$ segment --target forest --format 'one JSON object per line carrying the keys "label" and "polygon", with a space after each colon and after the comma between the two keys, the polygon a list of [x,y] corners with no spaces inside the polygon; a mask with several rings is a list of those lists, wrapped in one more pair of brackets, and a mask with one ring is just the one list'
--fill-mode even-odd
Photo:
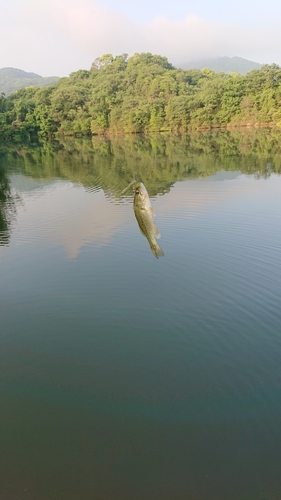
{"label": "forest", "polygon": [[217,73],[208,69],[199,70],[195,69],[184,70],[173,67],[165,57],[148,53],[137,53],[130,57],[125,54],[114,57],[110,54],[106,54],[96,59],[89,70],[80,70],[60,79],[57,83],[44,88],[33,86],[21,89],[7,97],[3,94],[0,95],[0,141],[5,142],[29,141],[70,136],[76,137],[102,135],[113,135],[160,132],[182,132],[207,129],[259,126],[281,127],[281,69],[277,64],[266,65],[243,76],[237,73]]}

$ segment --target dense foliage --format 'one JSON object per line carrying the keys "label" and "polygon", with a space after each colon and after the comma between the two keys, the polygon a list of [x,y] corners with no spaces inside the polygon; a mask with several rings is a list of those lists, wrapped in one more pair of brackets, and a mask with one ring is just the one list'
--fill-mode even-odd
{"label": "dense foliage", "polygon": [[1,137],[6,140],[23,140],[38,136],[42,138],[70,135],[76,136],[105,134],[144,133],[159,131],[184,131],[198,129],[248,125],[281,125],[281,68],[276,65],[266,65],[245,75],[218,73],[207,69],[201,70],[187,70],[175,69],[166,58],[148,53],[136,54],[129,58],[125,55],[114,57],[108,53],[95,60],[90,70],[79,70],[68,77],[60,79],[57,84],[41,89],[34,87],[19,90],[7,98],[3,95],[0,100],[0,129]]}

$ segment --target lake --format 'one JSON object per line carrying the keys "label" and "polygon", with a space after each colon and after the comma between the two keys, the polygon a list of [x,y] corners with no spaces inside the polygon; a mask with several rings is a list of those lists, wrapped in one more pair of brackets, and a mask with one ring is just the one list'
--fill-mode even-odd
{"label": "lake", "polygon": [[[277,130],[238,131],[203,132],[182,136],[159,135],[67,140],[35,146],[22,145],[0,150],[0,500],[155,500],[280,500],[281,491],[281,132]],[[133,212],[133,190],[120,194],[133,179],[144,182],[156,215],[155,221],[162,236],[159,242],[165,256],[156,260],[139,228]]]}

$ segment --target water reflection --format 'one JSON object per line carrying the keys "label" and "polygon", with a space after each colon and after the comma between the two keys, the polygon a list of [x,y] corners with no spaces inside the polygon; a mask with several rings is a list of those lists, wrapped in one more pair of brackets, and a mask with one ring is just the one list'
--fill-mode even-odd
{"label": "water reflection", "polygon": [[[233,179],[242,173],[258,177],[267,178],[273,173],[281,174],[281,136],[278,130],[260,130],[201,132],[179,136],[164,134],[156,134],[152,136],[131,136],[107,138],[95,137],[91,139],[70,139],[61,143],[48,143],[32,148],[25,145],[15,148],[7,148],[1,151],[0,160],[0,245],[9,245],[11,226],[16,217],[16,207],[18,200],[14,192],[38,192],[53,186],[53,196],[50,207],[44,200],[36,206],[38,224],[37,235],[44,229],[44,234],[63,245],[69,259],[76,258],[82,246],[93,241],[99,246],[107,244],[120,227],[129,221],[130,216],[128,211],[116,210],[116,206],[133,205],[132,191],[122,195],[123,190],[134,178],[138,182],[143,182],[152,198],[168,193],[176,182],[191,179],[206,178],[220,180]],[[169,199],[165,196],[164,210],[170,203],[173,214],[184,204],[190,216],[215,201],[215,197],[200,199],[202,188],[198,189],[193,185],[187,199],[178,200],[170,193]],[[28,224],[28,214],[34,215],[34,205],[25,200],[29,207],[25,214],[21,214],[22,223]],[[82,190],[80,194],[78,189],[68,197],[68,189],[73,186]],[[163,204],[159,196],[152,203],[161,208]],[[62,194],[67,212],[63,212],[60,200]],[[219,198],[226,195],[228,189],[225,185],[222,193],[218,194]],[[15,179],[21,179],[21,185],[14,184]],[[52,218],[54,222],[52,227],[47,226]],[[26,226],[26,237],[31,233]],[[85,189],[89,196],[84,198]],[[167,213],[165,217],[169,218],[172,214]],[[27,180],[23,189],[23,179]],[[76,210],[72,208],[76,202]],[[58,188],[63,188],[63,194]]]}
{"label": "water reflection", "polygon": [[132,136],[105,138],[97,137],[91,139],[70,139],[59,144],[46,143],[40,147],[32,148],[24,146],[15,150],[6,150],[2,156],[6,164],[12,164],[23,174],[34,178],[49,179],[58,178],[81,184],[88,190],[97,190],[102,188],[108,198],[113,198],[115,202],[120,201],[123,188],[130,183],[133,178],[144,183],[151,196],[167,193],[175,182],[189,178],[207,177],[222,170],[229,172],[239,171],[245,174],[251,174],[266,178],[272,174],[281,172],[281,138],[280,131],[276,129],[258,130],[202,132],[179,136],[164,134],[157,134],[150,136]]}
{"label": "water reflection", "polygon": [[[108,498],[112,499],[191,498],[232,500],[236,498],[280,498],[280,473],[278,469],[281,442],[280,421],[280,362],[281,350],[280,327],[281,276],[280,253],[281,178],[271,174],[280,168],[280,142],[275,131],[262,135],[258,131],[244,137],[227,133],[179,137],[163,136],[69,141],[56,150],[50,143],[35,149],[7,150],[0,158],[5,174],[1,182],[2,224],[10,240],[1,264],[0,404],[2,433],[0,498],[47,499]],[[122,190],[133,178],[144,181],[157,215],[156,223],[163,234],[164,259],[156,263],[134,220],[132,192],[122,196]],[[8,210],[10,201],[15,204],[17,221],[16,228]],[[258,181],[251,176],[240,175],[241,171],[266,178]],[[15,194],[21,192],[20,206]]]}
{"label": "water reflection", "polygon": [[15,197],[11,194],[10,184],[9,180],[4,170],[0,168],[0,246],[7,246],[9,242],[12,222],[15,218],[16,214],[16,210]]}

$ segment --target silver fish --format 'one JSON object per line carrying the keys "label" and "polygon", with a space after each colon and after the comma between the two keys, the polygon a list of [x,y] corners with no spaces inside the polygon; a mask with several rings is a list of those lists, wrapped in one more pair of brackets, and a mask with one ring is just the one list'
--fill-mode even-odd
{"label": "silver fish", "polygon": [[154,222],[154,211],[151,205],[148,193],[143,183],[139,183],[135,186],[134,207],[134,212],[141,232],[147,239],[150,246],[152,252],[155,256],[157,258],[164,256],[164,253],[160,246],[157,244],[156,239],[160,238],[161,236]]}

